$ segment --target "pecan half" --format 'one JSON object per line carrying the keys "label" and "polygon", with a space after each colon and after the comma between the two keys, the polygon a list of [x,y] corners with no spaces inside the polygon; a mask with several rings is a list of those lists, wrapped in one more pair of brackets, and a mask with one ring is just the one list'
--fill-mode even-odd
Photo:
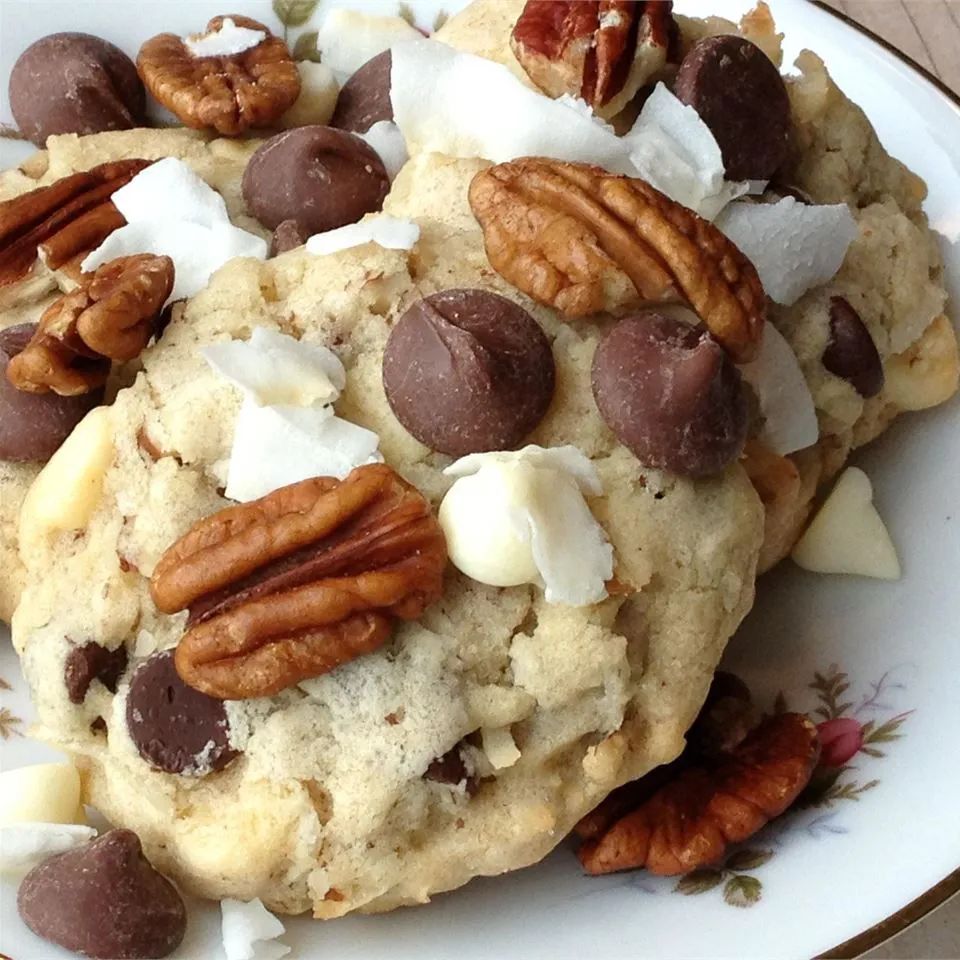
{"label": "pecan half", "polygon": [[721,860],[729,844],[741,843],[790,806],[810,780],[821,750],[815,725],[804,715],[785,713],[765,719],[727,758],[714,767],[705,766],[691,767],[605,831],[601,836],[582,845],[578,855],[587,872],[596,875],[641,867],[661,876],[687,873]]}
{"label": "pecan half", "polygon": [[621,111],[641,87],[651,82],[666,66],[673,32],[672,3],[659,0],[528,0],[511,34],[511,46],[517,59],[532,81],[549,96],[556,97],[566,93],[584,99],[601,117],[612,117]]}
{"label": "pecan half", "polygon": [[71,396],[89,392],[105,384],[112,360],[121,361],[135,359],[153,336],[160,313],[173,288],[175,266],[169,257],[143,254],[111,260],[91,274],[84,274],[78,287],[55,302],[43,313],[36,331],[28,346],[9,362],[7,378],[18,389],[34,393],[54,392],[62,396]]}
{"label": "pecan half", "polygon": [[698,715],[687,734],[687,747],[675,761],[655,768],[641,778],[627,783],[613,791],[592,811],[583,817],[574,827],[574,832],[583,840],[595,839],[621,818],[647,800],[691,766],[700,762],[721,759],[738,747],[757,723],[750,690],[742,680],[732,673],[717,671]]}
{"label": "pecan half", "polygon": [[70,175],[53,183],[0,203],[0,286],[13,283],[27,274],[37,259],[38,246],[42,248],[47,265],[54,269],[81,252],[93,249],[110,233],[125,222],[108,198],[152,162],[141,158],[105,163],[83,172]]}
{"label": "pecan half", "polygon": [[[196,129],[212,128],[223,136],[238,136],[250,128],[270,126],[295,102],[300,92],[301,83],[298,70],[283,39],[273,36],[265,25],[247,17],[233,15],[232,19],[237,26],[265,32],[266,38],[254,47],[230,56],[195,57],[180,36],[168,33],[155,36],[142,45],[137,58],[138,71],[148,91],[186,125]],[[219,30],[225,17],[219,16],[209,20],[207,33]]]}
{"label": "pecan half", "polygon": [[199,522],[164,554],[154,572],[150,589],[158,609],[169,613],[189,608],[188,630],[176,650],[176,666],[184,682],[212,696],[227,699],[268,696],[307,678],[318,676],[383,644],[391,634],[394,619],[415,619],[440,596],[447,557],[444,536],[427,500],[385,464],[358,467],[342,481],[326,477],[308,479],[280,489],[259,500],[229,508]]}
{"label": "pecan half", "polygon": [[717,228],[639,179],[610,174],[597,167],[543,158],[523,158],[490,167],[474,176],[469,192],[470,206],[482,228],[489,262],[502,276],[531,297],[573,317],[602,312],[621,314],[653,302],[685,300],[738,363],[752,359],[760,343],[767,302],[755,268]]}

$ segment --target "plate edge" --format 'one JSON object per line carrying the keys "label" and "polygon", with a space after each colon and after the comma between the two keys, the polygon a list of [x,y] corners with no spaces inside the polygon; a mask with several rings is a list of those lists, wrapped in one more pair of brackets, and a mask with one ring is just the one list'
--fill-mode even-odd
{"label": "plate edge", "polygon": [[[878,923],[818,956],[815,960],[852,960],[887,942],[927,916],[960,892],[960,868],[958,868],[905,906]],[[938,77],[907,54],[876,33],[855,20],[845,13],[830,6],[823,0],[809,0],[812,4],[828,15],[864,36],[911,69],[928,83],[954,107],[960,110],[960,95],[949,87]]]}

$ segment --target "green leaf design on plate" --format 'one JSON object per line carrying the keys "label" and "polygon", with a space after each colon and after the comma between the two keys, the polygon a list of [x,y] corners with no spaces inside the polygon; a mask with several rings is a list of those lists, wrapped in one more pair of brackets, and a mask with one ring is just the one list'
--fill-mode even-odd
{"label": "green leaf design on plate", "polygon": [[285,27],[295,27],[302,26],[308,22],[319,5],[320,0],[273,0],[272,7],[276,16]]}
{"label": "green leaf design on plate", "polygon": [[433,32],[436,32],[442,28],[449,18],[449,15],[446,11],[442,10],[437,13],[432,26]]}
{"label": "green leaf design on plate", "polygon": [[703,869],[695,871],[680,878],[675,887],[675,891],[686,896],[697,895],[710,891],[721,883],[723,876],[722,872],[714,869]]}
{"label": "green leaf design on plate", "polygon": [[736,871],[745,871],[754,870],[766,864],[773,856],[773,850],[745,849],[736,852],[729,857],[724,865],[727,870]]}
{"label": "green leaf design on plate", "polygon": [[0,708],[0,738],[6,740],[14,736],[23,736],[17,728],[22,723],[21,719],[6,708]]}
{"label": "green leaf design on plate", "polygon": [[409,3],[401,2],[398,8],[398,15],[411,26],[416,28],[415,15],[413,10]]}
{"label": "green leaf design on plate", "polygon": [[762,883],[755,878],[740,873],[728,880],[723,889],[723,899],[729,905],[741,908],[747,908],[757,903],[762,898]]}
{"label": "green leaf design on plate", "polygon": [[875,729],[871,726],[868,730],[868,725],[864,725],[863,730],[865,744],[885,743],[894,741],[901,738],[904,734],[898,733],[899,729],[910,714],[901,714],[885,722]]}
{"label": "green leaf design on plate", "polygon": [[318,37],[318,31],[312,31],[303,33],[299,36],[293,49],[293,56],[296,61],[309,61],[317,63],[321,62],[321,55],[317,47]]}

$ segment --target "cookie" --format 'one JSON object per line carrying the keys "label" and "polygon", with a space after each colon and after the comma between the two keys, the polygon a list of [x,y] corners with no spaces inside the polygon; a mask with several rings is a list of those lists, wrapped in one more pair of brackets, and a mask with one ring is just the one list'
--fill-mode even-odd
{"label": "cookie", "polygon": [[[791,458],[754,456],[748,440],[744,462],[699,480],[644,467],[619,438],[638,445],[633,427],[599,411],[590,377],[598,346],[618,328],[609,317],[569,322],[519,292],[492,269],[466,191],[485,161],[419,153],[399,172],[384,202],[385,214],[416,221],[421,236],[411,251],[367,245],[319,257],[297,247],[266,262],[234,260],[173,315],[163,338],[140,357],[140,373],[89,428],[98,456],[75,449],[62,469],[61,508],[83,517],[80,530],[58,535],[27,505],[21,518],[25,589],[12,628],[46,739],[71,753],[84,773],[85,798],[115,823],[139,834],[151,863],[185,890],[207,897],[261,898],[274,910],[326,918],[423,902],[478,875],[495,875],[539,861],[610,790],[677,756],[725,645],[752,603],[757,563],[770,564],[791,548],[819,485],[843,465],[850,448],[880,432],[899,411],[933,401],[914,371],[940,370],[940,400],[956,386],[956,341],[948,322],[932,319],[944,303],[935,251],[922,211],[918,179],[886,156],[865,120],[810,58],[788,88],[793,116],[791,185],[819,202],[849,202],[862,232],[833,281],[769,317],[795,349],[821,415],[821,441]],[[383,459],[436,508],[453,481],[443,473],[451,459],[419,441],[400,420],[395,381],[383,375],[391,334],[417,305],[450,289],[502,297],[538,325],[553,355],[552,400],[522,422],[528,444],[576,446],[591,461],[603,488],[588,506],[614,551],[610,597],[582,608],[548,603],[541,585],[488,587],[448,568],[441,598],[374,652],[269,696],[223,702],[183,688],[170,664],[191,613],[160,614],[150,594],[150,577],[164,553],[200,520],[222,510],[241,393],[203,360],[203,347],[263,329],[334,349],[347,372],[336,416],[377,433]],[[873,341],[885,375],[881,392],[866,398],[843,365],[822,361],[831,337],[831,303],[844,299]],[[437,39],[510,64],[509,31],[521,4],[480,1],[447,23]],[[232,159],[229,174],[213,159],[201,172],[236,205],[245,147],[190,136],[199,150]],[[767,15],[755,14],[738,28],[777,62],[780,42]],[[682,21],[684,51],[701,38],[739,29],[720,21]],[[61,175],[96,155],[96,137],[71,140],[74,160],[59,159]],[[730,418],[731,449],[742,442],[742,410]],[[151,150],[152,132],[134,131],[130,142]],[[96,481],[81,492],[68,481],[80,471]],[[426,439],[418,395],[414,433]],[[63,596],[92,596],[92,603],[64,605]]]}
{"label": "cookie", "polygon": [[[45,736],[70,749],[84,770],[89,802],[141,837],[151,862],[185,888],[206,896],[260,897],[273,909],[330,916],[419,902],[481,874],[494,874],[539,860],[609,789],[677,755],[724,645],[752,602],[754,568],[762,530],[759,502],[739,465],[699,482],[644,469],[603,423],[591,397],[590,366],[603,326],[575,328],[521,295],[486,265],[482,234],[468,207],[467,188],[479,162],[426,156],[402,170],[386,203],[387,213],[417,220],[422,240],[409,254],[368,245],[319,258],[297,249],[267,262],[233,261],[172,319],[161,341],[142,355],[142,374],[111,407],[113,455],[83,537],[32,538],[22,547],[31,581],[13,622],[15,641],[36,697]],[[185,617],[160,615],[150,598],[147,580],[164,551],[196,521],[227,505],[221,494],[240,399],[236,390],[211,370],[198,351],[203,345],[263,327],[333,346],[348,372],[336,414],[379,434],[382,457],[436,507],[452,481],[441,472],[450,461],[414,439],[393,414],[381,377],[390,329],[421,298],[448,289],[476,289],[505,298],[539,323],[556,363],[553,401],[527,440],[546,446],[575,443],[594,461],[605,492],[590,505],[614,546],[621,593],[589,608],[547,604],[542,587],[489,588],[449,569],[441,599],[416,621],[399,625],[389,646],[271,697],[225,703],[227,740],[220,725],[186,745],[171,730],[151,732],[146,741],[139,723],[142,672],[180,640]],[[63,676],[68,636],[128,650],[129,664],[115,691],[95,680],[78,706],[64,684],[39,679]],[[107,600],[64,609],[63,590],[87,590],[94,580]],[[442,776],[451,750],[463,759],[464,777]],[[209,725],[210,713],[199,711],[192,721]],[[201,738],[214,749],[196,758]]]}
{"label": "cookie", "polygon": [[[264,236],[265,231],[246,211],[241,194],[241,179],[247,160],[257,146],[256,142],[236,143],[232,141],[213,140],[191,131],[170,129],[121,131],[83,137],[68,135],[50,137],[45,151],[37,154],[18,169],[0,172],[0,201],[7,200],[76,172],[110,161],[138,157],[156,160],[170,155],[184,160],[223,195],[235,223]],[[41,461],[17,463],[0,459],[0,486],[4,492],[0,505],[0,620],[9,621],[17,602],[22,571],[17,552],[17,528],[20,505],[39,469]],[[63,271],[48,271],[39,263],[27,278],[0,291],[0,329],[35,322],[55,299],[73,286],[73,279]],[[136,375],[137,364],[115,366],[107,392],[108,400]]]}

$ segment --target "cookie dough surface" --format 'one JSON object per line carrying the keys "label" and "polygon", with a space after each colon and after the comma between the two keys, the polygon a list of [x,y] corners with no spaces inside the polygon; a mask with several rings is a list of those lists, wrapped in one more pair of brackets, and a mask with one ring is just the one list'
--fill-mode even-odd
{"label": "cookie dough surface", "polygon": [[[490,270],[465,195],[478,163],[424,155],[399,176],[386,208],[417,220],[424,234],[412,255],[366,246],[322,258],[297,250],[265,264],[236,260],[219,271],[209,288],[176,312],[160,343],[144,353],[142,373],[111,407],[114,454],[95,510],[80,537],[38,535],[25,512],[23,552],[31,578],[14,623],[14,636],[35,695],[44,735],[79,756],[89,802],[139,834],[157,866],[189,889],[207,896],[261,897],[274,909],[330,916],[418,902],[480,874],[495,874],[539,860],[612,788],[677,755],[725,644],[749,607],[761,530],[760,504],[739,465],[716,479],[695,483],[644,470],[603,425],[592,401],[588,369],[602,329],[597,325],[569,326],[525,299]],[[382,355],[391,324],[410,303],[429,292],[457,286],[484,287],[520,302],[539,320],[553,345],[559,383],[553,405],[530,441],[546,445],[576,443],[596,463],[605,491],[591,506],[614,545],[623,593],[589,609],[547,605],[539,587],[496,589],[470,581],[450,569],[443,598],[416,623],[401,626],[385,649],[268,699],[228,703],[232,742],[242,755],[220,773],[195,778],[156,772],[137,754],[124,723],[130,674],[137,660],[177,643],[184,618],[159,615],[148,596],[147,579],[164,550],[196,520],[218,509],[239,394],[200,357],[200,346],[262,326],[335,347],[349,374],[337,414],[378,432],[384,458],[437,505],[449,482],[440,471],[449,462],[409,437],[389,410],[381,382]],[[95,681],[81,707],[71,704],[60,681],[71,642],[64,638],[93,638],[111,649],[126,643],[132,661],[115,695]],[[466,739],[462,751],[481,782],[477,792],[423,778],[429,764]],[[514,741],[520,758],[506,767],[502,745]],[[65,607],[62,598],[74,591],[91,601]],[[106,736],[90,729],[99,716],[106,722]]]}
{"label": "cookie dough surface", "polygon": [[[174,156],[184,161],[224,196],[232,219],[243,228],[264,236],[265,230],[246,213],[240,192],[240,182],[246,162],[258,143],[212,140],[194,131],[140,129],[80,137],[71,134],[48,138],[47,149],[32,156],[20,168],[0,172],[0,202],[50,184],[71,173],[85,170],[109,161],[130,158],[157,159]],[[18,555],[16,529],[21,503],[41,465],[33,464],[0,463],[0,620],[9,621],[16,606],[22,586],[23,569]],[[0,329],[23,323],[35,323],[54,300],[74,284],[63,271],[49,272],[40,263],[28,278],[0,291]],[[133,380],[137,364],[114,368],[109,395]]]}

